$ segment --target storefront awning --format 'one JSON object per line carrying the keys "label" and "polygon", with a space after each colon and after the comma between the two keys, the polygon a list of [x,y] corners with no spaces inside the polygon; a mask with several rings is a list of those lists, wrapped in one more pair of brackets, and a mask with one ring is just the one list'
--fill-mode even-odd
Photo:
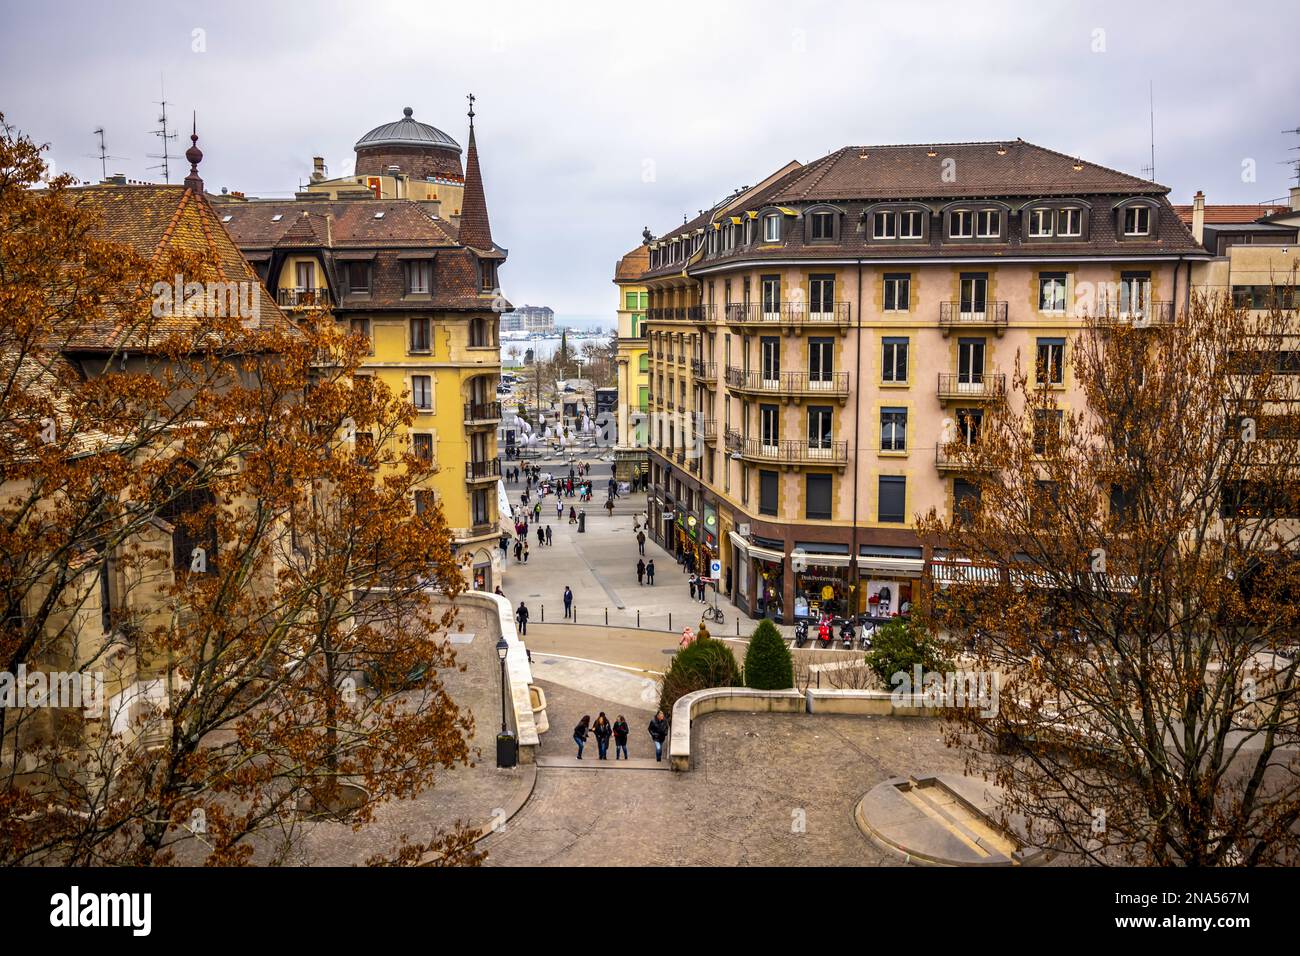
{"label": "storefront awning", "polygon": [[752,544],[733,531],[728,533],[731,542],[751,557],[777,562],[783,562],[785,558],[784,552],[760,547]]}
{"label": "storefront awning", "polygon": [[[860,574],[875,573],[882,573],[908,577],[920,577],[923,571],[924,563],[923,559],[917,558],[905,558],[870,556],[861,556],[857,559]],[[846,556],[844,565],[848,565]]]}
{"label": "storefront awning", "polygon": [[998,584],[1001,578],[1000,569],[994,566],[976,565],[969,562],[935,561],[930,565],[930,572],[933,582],[942,587],[952,584],[968,584],[994,586]]}

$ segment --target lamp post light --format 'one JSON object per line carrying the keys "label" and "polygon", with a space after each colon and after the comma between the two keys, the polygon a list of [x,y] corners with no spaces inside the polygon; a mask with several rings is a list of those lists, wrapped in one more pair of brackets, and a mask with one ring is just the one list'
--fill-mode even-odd
{"label": "lamp post light", "polygon": [[508,655],[509,646],[503,635],[497,642],[496,649],[500,663],[502,715],[501,730],[497,737],[497,767],[502,768],[514,767],[517,763],[517,743],[515,737],[508,729],[506,697],[506,659]]}

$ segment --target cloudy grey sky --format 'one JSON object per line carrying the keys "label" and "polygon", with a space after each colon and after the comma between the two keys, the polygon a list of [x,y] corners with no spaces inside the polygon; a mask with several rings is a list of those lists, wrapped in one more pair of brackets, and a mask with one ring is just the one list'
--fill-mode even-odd
{"label": "cloudy grey sky", "polygon": [[412,105],[416,116],[466,143],[465,93],[476,93],[477,129],[494,237],[511,251],[502,284],[513,301],[550,305],[562,314],[613,316],[613,263],[637,244],[644,224],[659,233],[738,186],[752,184],[791,159],[808,161],[844,145],[1022,138],[1140,175],[1149,161],[1148,82],[1155,84],[1156,178],[1182,203],[1201,187],[1212,202],[1261,202],[1286,195],[1300,138],[1280,132],[1300,125],[1300,59],[1294,54],[1300,6],[1290,2],[923,2],[651,2],[647,3],[387,2],[0,2],[0,108],[8,122],[49,146],[57,168],[91,180],[100,177],[93,128],[106,128],[111,169],[139,179],[157,179],[154,129],[161,81],[182,135],[172,148],[184,152],[190,110],[198,110],[205,183],[263,196],[290,195],[321,153],[335,176],[352,170],[354,140]]}

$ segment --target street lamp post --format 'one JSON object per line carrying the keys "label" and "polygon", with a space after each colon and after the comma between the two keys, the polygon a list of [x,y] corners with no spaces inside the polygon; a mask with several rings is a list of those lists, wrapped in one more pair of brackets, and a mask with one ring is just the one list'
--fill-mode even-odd
{"label": "street lamp post", "polygon": [[496,648],[501,670],[501,687],[502,717],[501,730],[497,737],[497,767],[509,768],[517,765],[517,742],[515,736],[508,729],[506,694],[506,659],[508,655],[509,646],[504,636],[497,641]]}

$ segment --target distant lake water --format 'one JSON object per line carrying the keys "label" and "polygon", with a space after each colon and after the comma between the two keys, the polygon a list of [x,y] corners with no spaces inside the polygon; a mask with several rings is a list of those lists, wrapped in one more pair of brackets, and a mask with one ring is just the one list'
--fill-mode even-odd
{"label": "distant lake water", "polygon": [[[533,348],[535,359],[550,359],[560,346],[562,336],[558,334],[543,338],[508,340],[503,337],[501,344],[501,355],[502,363],[507,366],[512,363],[508,353],[513,349],[517,349],[519,355],[517,362],[521,364],[527,349]],[[589,343],[608,344],[611,338],[609,334],[587,337],[577,337],[571,329],[569,336],[569,344],[574,351],[580,353],[583,346]]]}

